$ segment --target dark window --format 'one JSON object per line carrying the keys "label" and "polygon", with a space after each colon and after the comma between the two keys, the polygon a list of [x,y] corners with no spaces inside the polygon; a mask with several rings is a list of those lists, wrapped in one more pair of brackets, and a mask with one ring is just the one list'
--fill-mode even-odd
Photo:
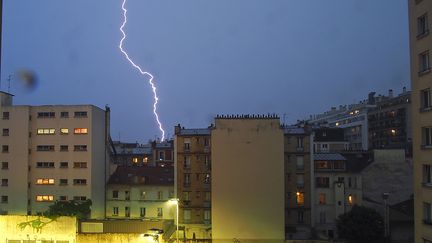
{"label": "dark window", "polygon": [[119,195],[117,190],[113,191],[112,192],[112,198],[118,198]]}
{"label": "dark window", "polygon": [[3,120],[9,120],[10,116],[9,117],[9,112],[3,112]]}
{"label": "dark window", "polygon": [[317,177],[316,180],[316,187],[321,188],[329,188],[329,177]]}
{"label": "dark window", "polygon": [[39,168],[54,168],[54,162],[37,162],[37,163],[36,167]]}
{"label": "dark window", "polygon": [[74,145],[74,151],[87,151],[87,145]]}
{"label": "dark window", "polygon": [[86,179],[74,179],[73,182],[74,185],[86,185]]}
{"label": "dark window", "polygon": [[78,201],[85,201],[86,199],[86,197],[84,196],[75,196],[74,195],[73,200]]}
{"label": "dark window", "polygon": [[61,118],[68,118],[69,116],[69,112],[61,112],[60,115],[61,113]]}
{"label": "dark window", "polygon": [[1,198],[1,203],[8,203],[8,196],[6,196],[2,195]]}
{"label": "dark window", "polygon": [[74,168],[87,168],[87,162],[74,162],[73,167]]}
{"label": "dark window", "polygon": [[38,145],[37,147],[37,151],[54,151],[54,145]]}
{"label": "dark window", "polygon": [[7,145],[3,145],[2,148],[2,152],[4,153],[8,153],[9,151],[9,146]]}
{"label": "dark window", "polygon": [[[59,199],[61,201],[67,201],[67,196],[60,196]],[[57,241],[58,243],[58,240]]]}
{"label": "dark window", "polygon": [[428,32],[428,18],[427,14],[425,14],[417,18],[418,30],[417,37],[421,37],[427,34]]}
{"label": "dark window", "polygon": [[8,179],[2,179],[1,182],[1,186],[8,186]]}
{"label": "dark window", "polygon": [[60,168],[68,168],[68,162],[60,162]]}
{"label": "dark window", "polygon": [[9,129],[6,128],[2,130],[2,136],[9,136]]}
{"label": "dark window", "polygon": [[431,107],[431,96],[430,89],[426,89],[421,91],[421,107],[422,109],[426,109]]}
{"label": "dark window", "polygon": [[430,127],[423,127],[422,130],[422,145],[425,146],[431,146],[432,144],[432,128]]}
{"label": "dark window", "polygon": [[421,73],[426,72],[430,70],[429,57],[429,51],[427,51],[420,54],[419,55],[419,72]]}
{"label": "dark window", "polygon": [[68,151],[68,145],[60,145],[60,151]]}
{"label": "dark window", "polygon": [[298,217],[297,222],[299,223],[303,223],[304,221],[304,212],[302,211],[298,211]]}
{"label": "dark window", "polygon": [[1,168],[2,170],[6,170],[10,167],[8,167],[8,162],[2,162],[2,166]]}
{"label": "dark window", "polygon": [[37,118],[55,118],[55,112],[38,112],[37,114]]}
{"label": "dark window", "polygon": [[59,185],[67,185],[68,183],[68,179],[60,179]]}
{"label": "dark window", "polygon": [[77,118],[83,118],[87,117],[87,112],[85,111],[76,111],[78,112],[74,112],[74,117]]}

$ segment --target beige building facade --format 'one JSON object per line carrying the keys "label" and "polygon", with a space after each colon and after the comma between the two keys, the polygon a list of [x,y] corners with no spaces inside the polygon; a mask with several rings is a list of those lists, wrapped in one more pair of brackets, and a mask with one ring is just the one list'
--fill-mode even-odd
{"label": "beige building facade", "polygon": [[228,242],[237,239],[241,242],[285,242],[285,236],[284,173],[284,133],[278,117],[274,116],[219,116],[215,118],[215,125],[211,132],[212,141],[211,146],[212,158],[212,226],[213,242]]}
{"label": "beige building facade", "polygon": [[82,200],[91,199],[93,203],[91,215],[92,218],[105,218],[105,188],[108,157],[106,147],[106,142],[109,135],[109,107],[106,111],[91,105],[13,106],[11,94],[0,92],[1,101],[0,106],[0,129],[2,129],[0,159],[1,164],[0,175],[2,183],[0,189],[0,210],[2,214],[33,215],[44,212],[55,200]]}
{"label": "beige building facade", "polygon": [[432,1],[424,0],[409,0],[409,17],[411,64],[412,107],[413,147],[414,193],[415,225],[415,242],[432,242],[432,177],[431,173],[432,161],[432,105],[431,98],[432,78],[430,60],[430,56],[432,48],[432,35],[429,33],[431,28]]}

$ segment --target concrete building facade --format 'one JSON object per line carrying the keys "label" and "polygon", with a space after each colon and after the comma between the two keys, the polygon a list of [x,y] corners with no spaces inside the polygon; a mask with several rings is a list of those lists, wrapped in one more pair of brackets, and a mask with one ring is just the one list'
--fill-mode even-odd
{"label": "concrete building facade", "polygon": [[212,227],[213,241],[216,242],[236,239],[242,242],[285,242],[284,175],[284,133],[278,117],[274,116],[216,116],[215,125],[211,132],[212,168]]}
{"label": "concrete building facade", "polygon": [[107,167],[109,157],[106,146],[109,135],[109,108],[104,110],[91,105],[84,105],[26,106],[16,106],[12,104],[12,95],[4,92],[0,92],[0,115],[0,129],[2,129],[0,160],[1,164],[0,176],[2,183],[0,190],[1,199],[0,204],[0,211],[4,214],[31,215],[42,213],[56,200],[82,200],[91,199],[93,203],[91,215],[92,218],[105,218],[105,188]]}
{"label": "concrete building facade", "polygon": [[429,15],[432,13],[432,1],[422,0],[409,0],[409,27],[410,37],[411,71],[412,103],[413,150],[414,178],[415,242],[432,242],[432,174],[431,170],[432,164],[432,112],[431,91],[432,85],[430,59],[430,55],[432,47],[432,37],[430,33],[431,23]]}

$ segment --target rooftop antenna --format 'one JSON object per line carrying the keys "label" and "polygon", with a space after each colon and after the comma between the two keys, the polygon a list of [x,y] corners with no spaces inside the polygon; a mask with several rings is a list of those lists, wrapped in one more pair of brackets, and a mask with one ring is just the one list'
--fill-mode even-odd
{"label": "rooftop antenna", "polygon": [[10,83],[12,76],[13,75],[9,75],[8,78],[8,87],[7,92],[10,93]]}

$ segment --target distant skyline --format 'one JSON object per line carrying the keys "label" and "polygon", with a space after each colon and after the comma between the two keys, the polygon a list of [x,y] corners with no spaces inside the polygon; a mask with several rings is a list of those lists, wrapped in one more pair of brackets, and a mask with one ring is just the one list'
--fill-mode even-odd
{"label": "distant skyline", "polygon": [[[243,0],[231,1],[227,0],[209,1],[127,0],[129,22],[125,28],[128,35],[124,46],[134,60],[154,75],[158,88],[161,119],[168,134],[172,136],[177,122],[186,127],[207,127],[216,114],[259,114],[276,113],[290,123],[327,110],[332,106],[355,103],[366,98],[370,90],[385,95],[390,88],[398,95],[404,86],[410,88],[407,0],[349,0],[329,1]],[[102,108],[108,104],[111,108],[111,136],[115,140],[146,142],[160,135],[152,112],[152,96],[150,87],[145,79],[127,63],[118,48],[121,35],[119,28],[122,22],[121,0],[65,1],[4,0],[1,90],[7,91],[7,78],[20,70],[30,70],[36,73],[39,82],[34,92],[25,92],[18,86],[16,75],[12,80],[10,92],[15,95],[14,102],[18,105],[67,104],[93,104]]]}

